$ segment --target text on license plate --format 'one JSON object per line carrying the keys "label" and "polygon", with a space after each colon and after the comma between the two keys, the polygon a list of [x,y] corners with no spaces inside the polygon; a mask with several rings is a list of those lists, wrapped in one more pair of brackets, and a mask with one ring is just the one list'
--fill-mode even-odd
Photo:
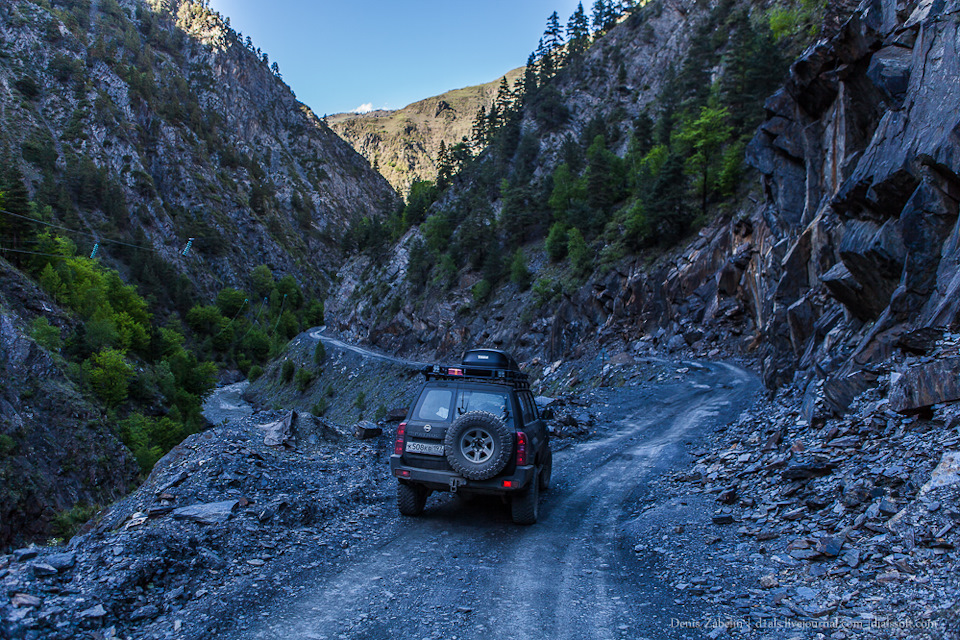
{"label": "text on license plate", "polygon": [[412,453],[442,456],[444,455],[444,445],[441,443],[427,443],[408,441],[406,444],[406,451]]}

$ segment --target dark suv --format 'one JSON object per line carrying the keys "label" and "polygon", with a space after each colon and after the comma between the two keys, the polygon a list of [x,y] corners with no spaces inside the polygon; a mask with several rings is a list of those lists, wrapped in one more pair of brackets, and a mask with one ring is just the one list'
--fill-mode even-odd
{"label": "dark suv", "polygon": [[511,356],[499,350],[479,349],[466,352],[461,365],[429,367],[423,371],[425,381],[405,420],[398,427],[393,454],[390,459],[392,474],[398,478],[398,505],[401,515],[416,516],[422,513],[428,495],[433,491],[449,491],[464,494],[492,494],[510,498],[513,521],[518,524],[534,524],[538,516],[539,493],[548,488],[553,467],[547,428],[540,416],[527,379]]}

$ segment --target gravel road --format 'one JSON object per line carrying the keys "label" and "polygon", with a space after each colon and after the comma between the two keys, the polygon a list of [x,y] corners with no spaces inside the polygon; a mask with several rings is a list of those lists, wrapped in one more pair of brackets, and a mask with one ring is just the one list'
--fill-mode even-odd
{"label": "gravel road", "polygon": [[406,360],[371,350],[325,335],[325,331],[326,327],[321,327],[312,330],[308,333],[309,337],[313,339],[338,348],[358,354],[366,358],[376,360],[418,368],[425,366],[429,363]]}
{"label": "gravel road", "polygon": [[704,506],[692,502],[670,504],[650,490],[651,481],[691,460],[686,448],[696,445],[699,437],[734,420],[754,399],[760,385],[750,373],[727,364],[685,364],[668,380],[653,386],[597,390],[593,406],[604,435],[556,453],[553,489],[542,498],[540,523],[529,528],[512,525],[507,508],[497,499],[476,499],[468,504],[449,494],[433,495],[421,519],[400,518],[391,502],[378,505],[368,535],[339,563],[300,572],[294,597],[249,603],[220,636],[244,639],[420,638],[468,639],[473,638],[669,638],[702,637],[700,631],[678,628],[675,623],[703,612],[686,611],[663,580],[656,559],[634,553],[634,545],[661,529],[665,520],[689,518]]}

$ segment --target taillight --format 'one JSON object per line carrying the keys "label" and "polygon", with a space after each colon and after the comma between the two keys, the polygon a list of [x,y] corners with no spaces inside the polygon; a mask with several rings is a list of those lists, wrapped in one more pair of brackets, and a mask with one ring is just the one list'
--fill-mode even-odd
{"label": "taillight", "polygon": [[404,451],[405,441],[405,434],[407,423],[402,421],[398,427],[395,442],[395,449],[394,451],[395,455],[402,455]]}
{"label": "taillight", "polygon": [[457,368],[448,368],[447,373],[452,376],[463,376],[464,374],[463,369]]}
{"label": "taillight", "polygon": [[527,438],[524,432],[517,432],[516,464],[518,466],[525,466],[527,463]]}

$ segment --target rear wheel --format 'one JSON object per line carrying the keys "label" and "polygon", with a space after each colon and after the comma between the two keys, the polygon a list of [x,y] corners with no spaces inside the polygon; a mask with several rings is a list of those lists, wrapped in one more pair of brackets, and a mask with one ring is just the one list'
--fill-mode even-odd
{"label": "rear wheel", "polygon": [[428,493],[427,489],[419,485],[414,485],[398,483],[397,502],[399,511],[402,515],[409,516],[417,516],[421,515],[424,509]]}
{"label": "rear wheel", "polygon": [[529,486],[526,490],[513,495],[511,502],[511,512],[513,523],[521,525],[531,525],[537,523],[539,508],[539,489],[540,485],[539,474],[536,474]]}

